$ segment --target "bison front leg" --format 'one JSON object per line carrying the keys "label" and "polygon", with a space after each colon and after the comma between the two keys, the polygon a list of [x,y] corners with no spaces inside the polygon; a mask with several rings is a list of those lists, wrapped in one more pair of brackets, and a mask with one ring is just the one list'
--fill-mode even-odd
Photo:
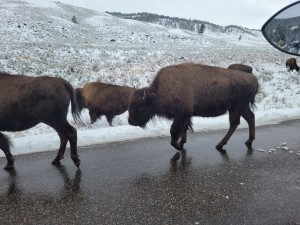
{"label": "bison front leg", "polygon": [[183,117],[178,115],[176,115],[172,124],[171,127],[170,131],[171,135],[171,145],[178,150],[182,150],[182,148],[184,143],[182,142],[180,145],[179,140],[179,139],[184,132],[184,124]]}
{"label": "bison front leg", "polygon": [[109,123],[109,126],[112,126],[112,123],[114,116],[110,115],[105,115],[108,123]]}
{"label": "bison front leg", "polygon": [[184,123],[183,134],[181,136],[180,143],[179,141],[180,149],[183,149],[184,144],[187,142],[187,132],[190,127],[191,132],[192,130],[193,132],[191,119],[192,118],[188,117],[184,119]]}
{"label": "bison front leg", "polygon": [[3,168],[6,170],[10,170],[14,168],[14,158],[11,153],[10,150],[10,144],[11,144],[8,137],[0,132],[0,149],[2,149],[6,157],[7,161],[7,163],[5,167]]}
{"label": "bison front leg", "polygon": [[96,111],[90,110],[89,109],[90,120],[92,125],[95,121],[96,123],[97,117],[98,119]]}

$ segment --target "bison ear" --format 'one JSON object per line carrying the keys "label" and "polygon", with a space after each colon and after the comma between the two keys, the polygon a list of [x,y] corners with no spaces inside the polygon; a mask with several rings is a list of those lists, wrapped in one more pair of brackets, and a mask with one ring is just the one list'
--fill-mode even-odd
{"label": "bison ear", "polygon": [[147,90],[144,90],[143,94],[143,98],[142,98],[145,103],[152,103],[153,101],[156,97],[157,96],[153,93],[150,93],[150,94],[145,91]]}

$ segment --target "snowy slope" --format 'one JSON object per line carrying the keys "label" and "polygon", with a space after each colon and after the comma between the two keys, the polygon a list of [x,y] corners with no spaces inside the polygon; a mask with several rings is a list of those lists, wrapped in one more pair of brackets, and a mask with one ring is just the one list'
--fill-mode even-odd
{"label": "snowy slope", "polygon": [[[225,67],[233,63],[241,63],[251,65],[260,83],[260,91],[256,98],[257,104],[256,114],[261,116],[262,120],[260,124],[272,123],[280,120],[296,118],[300,104],[300,96],[299,74],[286,72],[285,61],[289,56],[280,52],[267,43],[259,31],[253,30],[252,34],[233,31],[229,33],[219,33],[207,31],[202,35],[189,31],[177,29],[169,29],[158,25],[131,20],[124,20],[105,13],[45,0],[29,0],[23,1],[1,0],[0,5],[0,70],[8,72],[24,74],[34,76],[46,75],[62,77],[72,83],[74,87],[79,87],[87,82],[96,81],[139,87],[148,85],[161,67],[182,62],[192,62]],[[116,130],[125,132],[119,133],[119,141],[126,138],[121,134],[131,133],[131,138],[140,137],[141,129],[128,126],[126,113],[116,118],[113,123],[115,127],[109,128],[104,118],[91,126],[79,127],[79,132],[85,132],[89,135],[88,131],[97,130],[97,143],[114,140],[114,137],[100,136],[104,134],[114,134]],[[195,130],[227,128],[229,119],[225,116],[223,119],[212,119],[194,118]],[[168,135],[170,121],[158,120],[149,125],[145,136],[162,135]],[[23,132],[6,133],[17,142],[18,137],[37,135],[44,133],[53,133],[52,129],[44,125],[39,126]],[[86,109],[83,113],[83,121],[90,122]],[[284,109],[288,109],[293,113],[289,116]],[[84,142],[79,139],[80,144],[85,145],[90,143]],[[71,22],[74,15],[77,23]],[[281,118],[278,114],[285,115]],[[90,140],[86,135],[85,140]]]}

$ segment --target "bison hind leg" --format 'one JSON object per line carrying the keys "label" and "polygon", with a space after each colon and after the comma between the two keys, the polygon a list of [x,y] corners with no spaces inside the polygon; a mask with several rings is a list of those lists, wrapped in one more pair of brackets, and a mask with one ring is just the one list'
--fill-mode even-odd
{"label": "bison hind leg", "polygon": [[59,164],[62,158],[63,160],[66,147],[68,141],[70,142],[71,158],[76,166],[79,167],[80,163],[80,160],[78,155],[77,154],[77,131],[74,127],[69,124],[67,120],[63,121],[59,121],[61,122],[56,121],[51,123],[46,123],[50,126],[56,130],[60,138],[61,144],[60,142],[60,147],[58,151],[58,153],[56,157],[52,162],[52,164]]}
{"label": "bison hind leg", "polygon": [[183,147],[187,140],[187,130],[189,129],[193,130],[192,129],[191,117],[187,116],[183,116],[179,114],[180,115],[176,115],[173,122],[170,130],[171,136],[171,144],[175,149],[179,150],[183,150]]}
{"label": "bison hind leg", "polygon": [[252,143],[255,138],[255,116],[253,112],[251,110],[249,104],[245,109],[242,115],[242,116],[246,121],[248,123],[249,131],[249,137],[247,141],[245,143],[249,150],[250,149],[252,148]]}
{"label": "bison hind leg", "polygon": [[183,147],[184,145],[187,141],[187,131],[189,130],[190,132],[194,132],[192,125],[191,118],[189,117],[187,118],[185,118],[184,121],[184,129],[182,134],[181,137],[179,144],[180,145],[180,149],[183,150]]}
{"label": "bison hind leg", "polygon": [[56,165],[60,164],[60,160],[64,159],[64,155],[66,147],[68,141],[68,137],[63,132],[57,131],[58,134],[60,139],[60,147],[58,151],[58,153],[56,157],[52,162],[52,164]]}
{"label": "bison hind leg", "polygon": [[14,162],[15,160],[10,151],[11,142],[10,141],[8,137],[0,132],[0,149],[2,149],[6,157],[7,161],[7,163],[4,168],[5,170],[9,170],[14,169]]}

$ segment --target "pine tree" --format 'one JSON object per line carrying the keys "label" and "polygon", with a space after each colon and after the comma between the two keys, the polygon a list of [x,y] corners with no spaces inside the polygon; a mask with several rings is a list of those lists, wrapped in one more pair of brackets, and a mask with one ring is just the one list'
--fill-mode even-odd
{"label": "pine tree", "polygon": [[73,23],[78,23],[76,17],[74,15],[71,20],[72,20]]}
{"label": "pine tree", "polygon": [[201,24],[200,29],[199,27],[198,34],[200,35],[204,33],[205,28],[205,24]]}

